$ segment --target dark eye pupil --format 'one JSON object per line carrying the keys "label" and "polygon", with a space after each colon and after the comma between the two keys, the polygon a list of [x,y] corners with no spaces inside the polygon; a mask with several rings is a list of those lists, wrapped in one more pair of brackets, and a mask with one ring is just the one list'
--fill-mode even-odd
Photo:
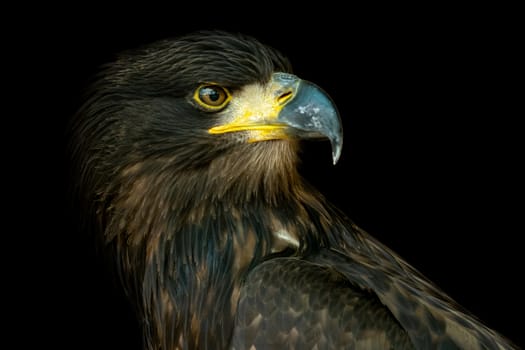
{"label": "dark eye pupil", "polygon": [[209,97],[212,101],[216,101],[220,98],[220,94],[217,91],[213,90],[212,90],[210,94],[209,92]]}
{"label": "dark eye pupil", "polygon": [[228,91],[219,86],[212,85],[208,85],[199,87],[194,97],[198,103],[205,107],[205,108],[217,110],[224,107],[227,103],[229,99]]}
{"label": "dark eye pupil", "polygon": [[216,89],[210,88],[206,88],[202,90],[201,94],[209,99],[209,100],[214,102],[220,99],[220,94]]}

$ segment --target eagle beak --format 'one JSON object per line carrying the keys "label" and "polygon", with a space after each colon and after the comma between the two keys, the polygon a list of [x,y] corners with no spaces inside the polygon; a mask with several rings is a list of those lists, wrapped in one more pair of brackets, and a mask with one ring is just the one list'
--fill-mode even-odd
{"label": "eagle beak", "polygon": [[288,74],[282,77],[282,73],[276,73],[273,79],[298,79],[297,86],[292,96],[286,104],[280,111],[277,118],[277,122],[288,125],[287,133],[300,138],[304,139],[327,138],[331,143],[333,164],[335,165],[340,157],[342,149],[343,139],[343,133],[341,120],[339,114],[335,105],[329,96],[319,87],[312,83],[304,80],[300,80],[296,77]]}
{"label": "eagle beak", "polygon": [[235,102],[229,112],[227,119],[220,125],[215,126],[208,130],[210,134],[221,134],[225,133],[243,131],[248,133],[248,142],[258,142],[279,139],[295,138],[306,139],[317,139],[326,138],[331,142],[333,163],[336,164],[340,156],[342,149],[343,135],[341,119],[335,105],[327,94],[314,84],[300,79],[294,75],[280,72],[273,74],[272,79],[262,92],[256,85],[246,89],[243,95],[234,96]]}

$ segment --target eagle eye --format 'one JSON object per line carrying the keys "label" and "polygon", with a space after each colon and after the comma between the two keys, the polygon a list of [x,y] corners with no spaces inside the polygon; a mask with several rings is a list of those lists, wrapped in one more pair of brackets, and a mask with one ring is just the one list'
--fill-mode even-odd
{"label": "eagle eye", "polygon": [[197,88],[194,94],[194,100],[201,106],[208,110],[217,111],[225,107],[230,100],[231,96],[229,92],[224,88],[218,85],[212,84],[203,84]]}

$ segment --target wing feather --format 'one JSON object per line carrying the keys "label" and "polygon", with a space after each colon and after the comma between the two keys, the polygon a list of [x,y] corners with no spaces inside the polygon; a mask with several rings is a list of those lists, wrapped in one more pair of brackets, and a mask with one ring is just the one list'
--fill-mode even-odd
{"label": "wing feather", "polygon": [[389,249],[359,229],[365,245],[357,249],[346,246],[342,252],[334,249],[324,249],[318,254],[307,257],[308,260],[321,265],[328,265],[332,266],[349,280],[362,288],[373,291],[399,322],[406,331],[416,348],[427,349],[453,348],[468,349],[515,349],[514,345],[492,330],[485,326],[430,282],[416,270]]}
{"label": "wing feather", "polygon": [[269,349],[413,349],[407,334],[395,318],[372,291],[362,289],[351,283],[342,275],[332,268],[296,258],[275,258],[258,265],[249,274],[241,290],[239,305],[237,312],[233,341],[233,349],[248,349],[252,347],[258,350]]}

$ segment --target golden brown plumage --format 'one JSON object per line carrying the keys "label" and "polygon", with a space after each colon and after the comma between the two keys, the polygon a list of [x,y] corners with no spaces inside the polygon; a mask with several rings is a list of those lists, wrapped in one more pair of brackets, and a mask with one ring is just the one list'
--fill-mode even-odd
{"label": "golden brown plumage", "polygon": [[324,137],[332,142],[334,162],[339,158],[343,133],[335,105],[321,89],[292,75],[290,64],[281,54],[249,37],[218,32],[205,32],[163,41],[123,55],[104,69],[74,123],[72,139],[76,173],[86,216],[94,225],[103,247],[113,260],[143,328],[146,349],[201,349],[338,348],[492,348],[511,349],[512,345],[464,311],[393,252],[362,231],[302,179],[297,170],[299,139]]}

